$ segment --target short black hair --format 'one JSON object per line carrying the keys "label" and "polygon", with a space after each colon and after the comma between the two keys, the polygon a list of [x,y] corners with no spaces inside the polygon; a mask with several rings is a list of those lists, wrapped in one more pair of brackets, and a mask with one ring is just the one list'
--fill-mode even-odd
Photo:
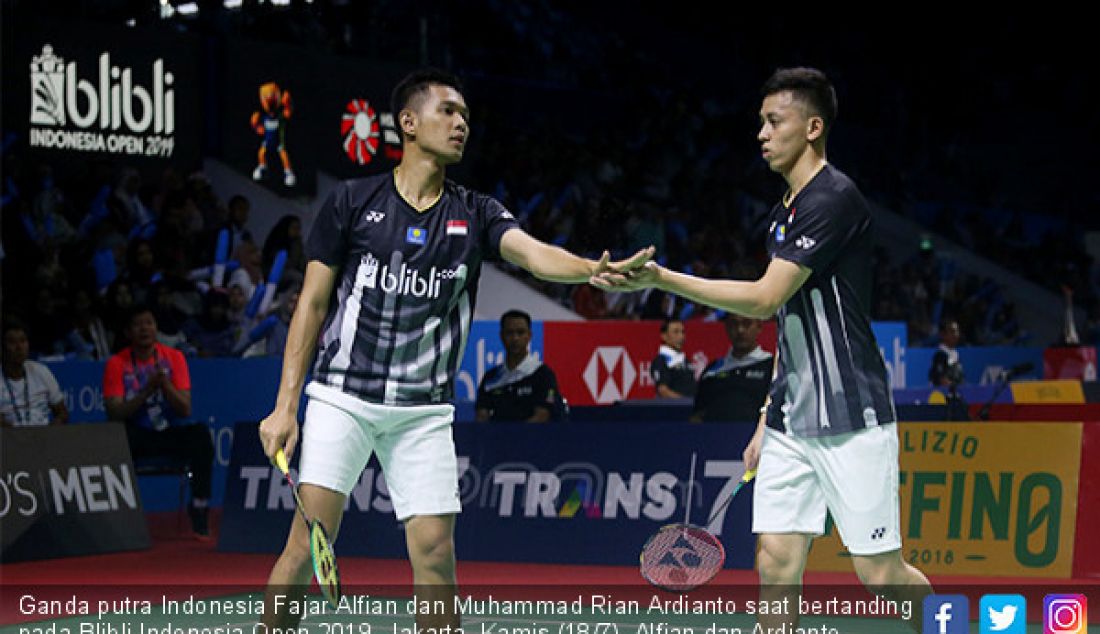
{"label": "short black hair", "polygon": [[785,91],[791,91],[796,99],[808,105],[810,111],[823,119],[825,136],[831,128],[838,115],[838,103],[835,89],[825,74],[817,69],[808,67],[778,68],[764,84],[760,96],[765,97]]}
{"label": "short black hair", "polygon": [[531,316],[527,313],[523,311],[515,309],[512,309],[504,313],[500,319],[500,326],[503,331],[505,324],[508,319],[518,318],[522,319],[526,322],[528,329],[531,329],[532,321]]}
{"label": "short black hair", "polygon": [[127,330],[132,327],[135,319],[139,316],[146,313],[153,315],[155,320],[155,313],[150,305],[142,303],[134,303],[125,310],[123,324]]}
{"label": "short black hair", "polygon": [[9,331],[16,330],[21,330],[26,334],[28,333],[28,329],[25,323],[15,315],[3,317],[2,324],[2,331],[0,331],[0,337],[6,337]]}
{"label": "short black hair", "polygon": [[231,210],[241,204],[250,206],[249,200],[243,195],[239,194],[235,194],[228,200],[227,208]]}
{"label": "short black hair", "polygon": [[437,68],[425,67],[414,71],[405,76],[395,87],[391,95],[391,111],[396,121],[401,111],[410,106],[410,102],[422,97],[422,93],[426,93],[431,85],[441,85],[453,88],[460,93],[464,92],[463,86],[457,76]]}
{"label": "short black hair", "polygon": [[671,324],[676,323],[683,323],[683,319],[673,318],[668,319],[664,319],[661,324],[660,331],[662,334],[666,334]]}

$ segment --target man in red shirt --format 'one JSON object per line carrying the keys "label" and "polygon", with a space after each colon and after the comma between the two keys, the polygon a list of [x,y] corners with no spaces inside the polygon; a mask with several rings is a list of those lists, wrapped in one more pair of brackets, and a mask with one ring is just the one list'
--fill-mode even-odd
{"label": "man in red shirt", "polygon": [[132,455],[135,459],[166,456],[186,460],[192,473],[190,514],[194,531],[201,536],[208,535],[207,515],[210,495],[213,446],[209,431],[204,425],[183,422],[191,413],[190,377],[187,364],[181,352],[157,342],[157,324],[151,309],[139,305],[129,311],[126,332],[131,344],[109,359],[104,370],[103,389],[106,412],[110,420],[125,422]]}

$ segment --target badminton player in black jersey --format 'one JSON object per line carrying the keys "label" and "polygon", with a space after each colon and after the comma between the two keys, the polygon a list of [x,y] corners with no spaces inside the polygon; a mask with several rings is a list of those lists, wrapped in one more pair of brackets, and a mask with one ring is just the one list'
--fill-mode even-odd
{"label": "badminton player in black jersey", "polygon": [[[898,600],[913,600],[914,627],[920,628],[921,601],[931,590],[925,575],[904,561],[901,554],[897,420],[885,366],[872,332],[870,318],[873,212],[853,181],[826,160],[826,139],[838,111],[834,88],[822,72],[807,67],[777,70],[764,86],[758,137],[765,162],[783,177],[790,188],[773,209],[767,240],[770,263],[761,279],[751,282],[703,279],[670,271],[652,262],[628,275],[606,272],[596,284],[607,289],[631,290],[651,286],[727,311],[759,319],[778,318],[778,352],[772,386],[756,432],[744,455],[747,468],[759,467],[755,485],[753,529],[759,535],[758,566],[763,600],[797,595],[811,541],[824,530],[827,510],[833,517],[860,579],[867,587]],[[762,626],[797,625],[797,614],[760,616]]]}
{"label": "badminton player in black jersey", "polygon": [[[470,131],[469,113],[459,82],[450,74],[428,69],[411,73],[394,90],[392,107],[403,137],[403,157],[394,172],[342,183],[319,211],[307,243],[308,265],[298,305],[290,324],[276,406],[260,426],[260,439],[269,458],[282,448],[290,457],[299,443],[297,410],[303,387],[309,398],[301,434],[300,480],[302,501],[335,538],[346,500],[373,452],[379,456],[397,519],[403,522],[418,599],[441,599],[450,607],[442,614],[417,614],[418,627],[443,629],[460,624],[452,605],[455,592],[454,519],[460,509],[456,457],[452,436],[454,380],[472,320],[482,261],[505,259],[548,281],[585,284],[598,274],[638,267],[652,256],[652,247],[616,263],[583,259],[528,236],[500,202],[445,179],[446,167],[461,160]],[[286,628],[297,623],[297,615],[274,611],[273,594],[308,585],[312,569],[306,524],[294,521],[285,548],[270,574],[264,624]],[[308,366],[316,351],[311,382],[303,385]]]}

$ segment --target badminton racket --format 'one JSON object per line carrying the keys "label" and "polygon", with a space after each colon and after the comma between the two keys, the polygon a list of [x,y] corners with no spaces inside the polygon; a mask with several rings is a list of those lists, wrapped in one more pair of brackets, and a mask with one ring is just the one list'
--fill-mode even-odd
{"label": "badminton racket", "polygon": [[[640,568],[642,576],[651,584],[659,588],[674,592],[688,592],[710,581],[724,565],[726,551],[717,537],[704,528],[690,523],[691,496],[694,482],[695,458],[693,453],[684,523],[664,525],[644,543],[640,557]],[[714,511],[705,525],[709,526],[718,515],[723,512],[744,485],[753,479],[757,471],[753,469],[746,472],[727,499]]]}
{"label": "badminton racket", "polygon": [[314,574],[323,595],[337,609],[342,595],[339,572],[331,542],[325,529],[319,520],[309,518],[299,494],[298,487],[291,478],[285,452],[280,448],[275,455],[275,462],[291,487],[296,504],[296,509],[309,528],[310,550]]}

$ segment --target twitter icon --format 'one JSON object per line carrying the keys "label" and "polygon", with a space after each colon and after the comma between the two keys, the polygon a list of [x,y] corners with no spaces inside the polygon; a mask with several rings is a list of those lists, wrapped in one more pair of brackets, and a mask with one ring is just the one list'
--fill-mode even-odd
{"label": "twitter icon", "polygon": [[980,634],[1026,634],[1026,599],[1020,594],[987,594],[981,598],[979,608]]}

